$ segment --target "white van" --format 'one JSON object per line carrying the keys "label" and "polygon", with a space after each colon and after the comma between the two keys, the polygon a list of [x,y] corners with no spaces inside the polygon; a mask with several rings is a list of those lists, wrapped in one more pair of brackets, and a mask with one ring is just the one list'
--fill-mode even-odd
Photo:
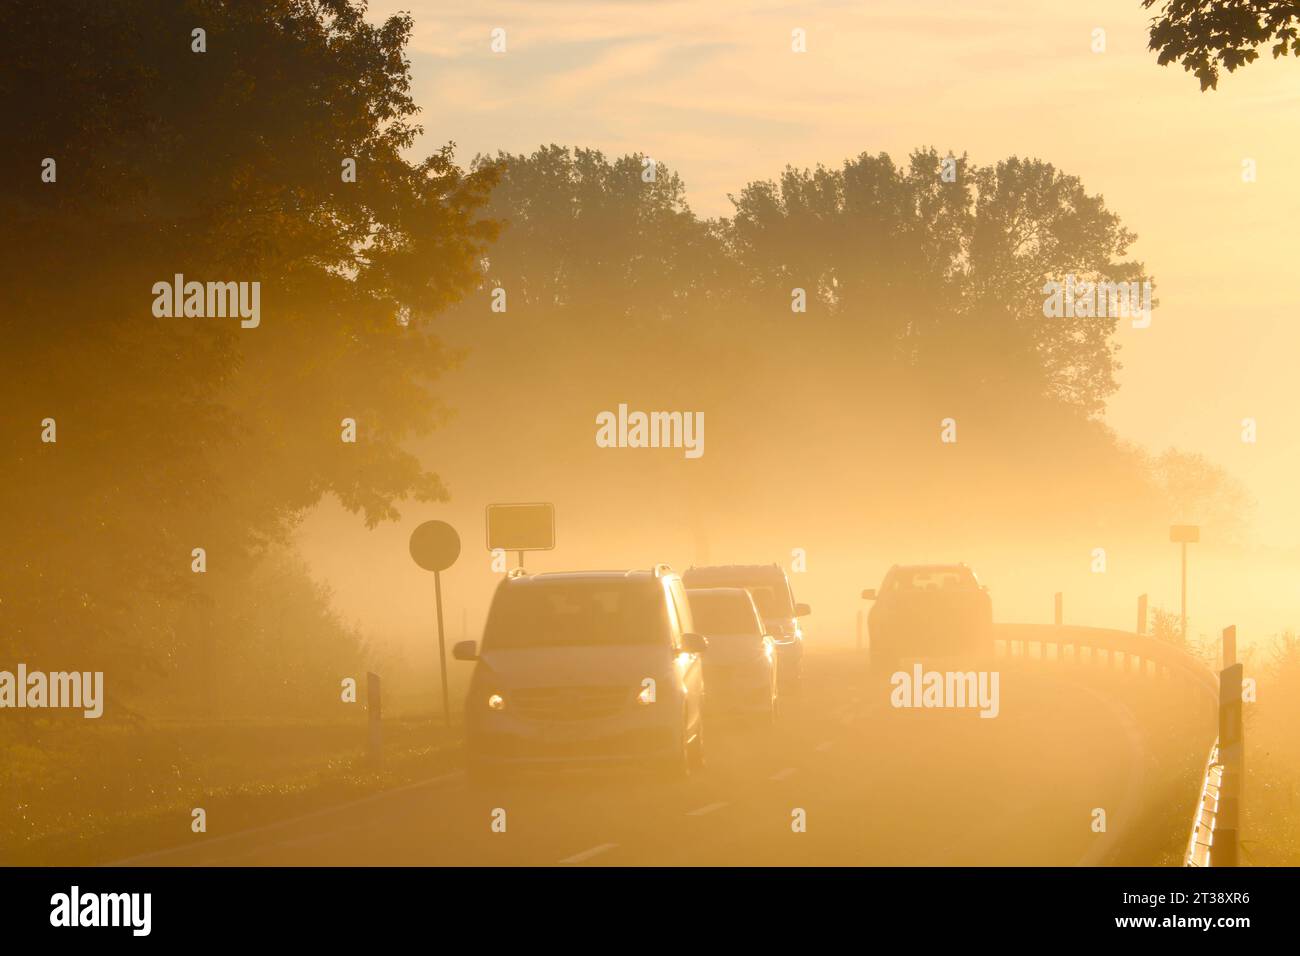
{"label": "white van", "polygon": [[681,579],[664,564],[651,570],[548,573],[531,575],[515,570],[497,586],[480,648],[471,640],[454,646],[453,657],[476,662],[465,707],[468,764],[475,776],[507,767],[618,764],[641,766],[683,776],[704,763],[702,654],[708,642],[695,632]]}

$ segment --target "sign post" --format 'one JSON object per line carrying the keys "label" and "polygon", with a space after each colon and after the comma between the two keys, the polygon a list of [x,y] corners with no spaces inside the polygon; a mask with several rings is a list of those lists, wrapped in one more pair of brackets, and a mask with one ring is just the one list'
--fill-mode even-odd
{"label": "sign post", "polygon": [[409,543],[409,551],[416,564],[425,570],[434,572],[436,611],[441,680],[445,725],[450,727],[450,709],[440,577],[440,572],[453,565],[460,552],[460,539],[454,528],[445,522],[432,520],[421,524],[412,532]]}
{"label": "sign post", "polygon": [[550,550],[555,547],[555,528],[554,507],[553,503],[534,503],[512,504],[488,504],[486,511],[487,543],[488,551],[518,551],[520,567],[523,565],[525,551]]}
{"label": "sign post", "polygon": [[1187,543],[1199,543],[1199,526],[1193,525],[1173,525],[1170,529],[1170,542],[1181,544],[1181,637],[1185,643],[1187,639]]}

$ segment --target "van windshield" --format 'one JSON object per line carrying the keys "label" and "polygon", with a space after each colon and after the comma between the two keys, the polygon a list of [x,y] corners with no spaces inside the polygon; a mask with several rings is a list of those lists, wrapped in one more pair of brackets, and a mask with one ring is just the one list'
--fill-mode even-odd
{"label": "van windshield", "polygon": [[668,644],[664,597],[658,584],[625,580],[603,581],[577,580],[503,587],[492,604],[484,636],[484,651],[530,648]]}
{"label": "van windshield", "polygon": [[749,590],[760,612],[765,619],[772,619],[787,618],[792,616],[793,610],[788,600],[788,592],[783,590],[783,596],[787,598],[785,601],[781,599],[774,588],[765,586],[750,586]]}
{"label": "van windshield", "polygon": [[752,569],[714,568],[696,568],[687,570],[683,576],[684,582],[689,589],[722,588],[745,588],[749,590],[763,618],[767,620],[789,619],[793,617],[793,600],[789,586],[783,574],[765,567]]}
{"label": "van windshield", "polygon": [[898,572],[894,584],[896,588],[904,590],[933,591],[971,590],[977,589],[978,585],[970,569],[955,567],[935,567],[904,570]]}
{"label": "van windshield", "polygon": [[707,636],[723,636],[736,635],[761,636],[762,630],[752,602],[744,591],[728,589],[692,589],[687,592],[695,627],[698,632]]}

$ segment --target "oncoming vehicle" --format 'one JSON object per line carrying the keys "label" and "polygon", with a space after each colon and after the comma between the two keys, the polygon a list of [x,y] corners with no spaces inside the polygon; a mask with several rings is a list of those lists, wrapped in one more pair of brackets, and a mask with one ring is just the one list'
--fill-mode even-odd
{"label": "oncoming vehicle", "polygon": [[474,641],[459,642],[453,649],[455,659],[476,661],[465,706],[467,756],[471,773],[479,777],[507,767],[540,767],[560,765],[633,764],[683,776],[704,763],[702,654],[708,642],[695,632],[681,579],[664,564],[650,570],[549,573],[529,575],[517,569],[499,584],[490,608],[480,651]]}
{"label": "oncoming vehicle", "polygon": [[775,722],[778,714],[778,666],[774,640],[764,632],[762,619],[750,593],[740,588],[687,589],[695,627],[708,641],[709,651],[703,663],[709,713],[737,713],[755,717],[767,725]]}
{"label": "oncoming vehicle", "polygon": [[797,692],[802,674],[803,634],[798,619],[812,613],[809,605],[795,602],[787,576],[778,563],[767,565],[731,565],[688,568],[682,575],[687,588],[744,588],[750,591],[763,619],[764,632],[774,637],[779,662],[779,678],[782,692]]}
{"label": "oncoming vehicle", "polygon": [[879,672],[892,671],[899,662],[909,657],[988,654],[992,649],[992,620],[991,601],[987,588],[981,585],[970,568],[964,564],[892,566],[878,588],[863,590],[861,597],[875,602],[868,615],[869,652],[872,670]]}

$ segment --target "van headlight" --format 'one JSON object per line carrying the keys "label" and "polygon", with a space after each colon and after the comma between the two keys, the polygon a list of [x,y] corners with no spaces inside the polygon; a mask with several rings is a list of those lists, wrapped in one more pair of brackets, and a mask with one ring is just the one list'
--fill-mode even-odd
{"label": "van headlight", "polygon": [[489,709],[495,711],[502,711],[506,709],[506,702],[504,697],[498,693],[492,693],[487,698],[486,702]]}

